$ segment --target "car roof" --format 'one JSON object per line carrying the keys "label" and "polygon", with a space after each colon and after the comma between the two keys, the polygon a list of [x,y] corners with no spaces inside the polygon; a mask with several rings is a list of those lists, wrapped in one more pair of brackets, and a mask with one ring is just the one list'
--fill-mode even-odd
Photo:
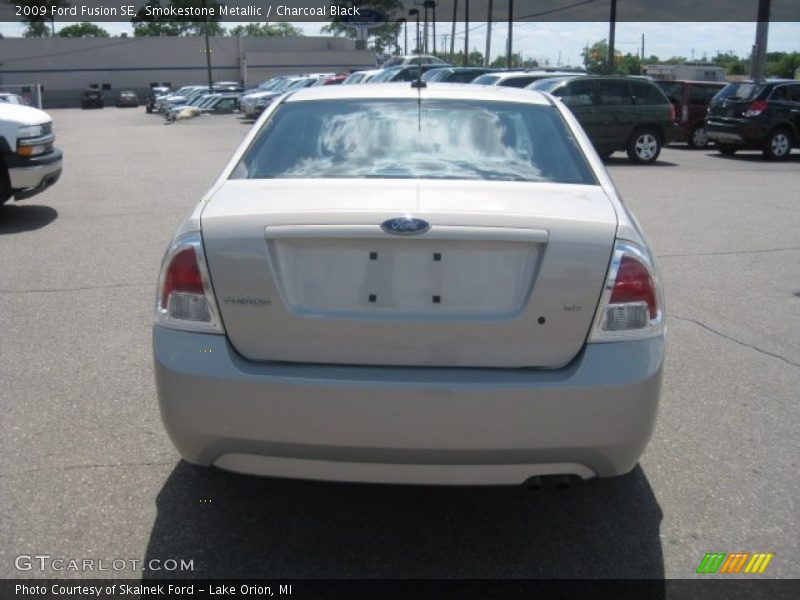
{"label": "car roof", "polygon": [[499,101],[544,105],[551,104],[546,96],[536,91],[492,86],[476,86],[469,84],[461,84],[428,82],[425,88],[413,88],[409,82],[381,83],[362,86],[325,86],[301,89],[294,92],[287,98],[285,102],[344,99],[415,99],[420,96],[426,99],[453,99]]}

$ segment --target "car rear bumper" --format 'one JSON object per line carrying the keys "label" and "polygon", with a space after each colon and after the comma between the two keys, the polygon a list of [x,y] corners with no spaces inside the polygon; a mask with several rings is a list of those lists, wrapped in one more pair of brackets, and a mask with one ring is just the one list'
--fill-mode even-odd
{"label": "car rear bumper", "polygon": [[741,146],[752,147],[756,147],[762,144],[767,133],[766,129],[756,122],[739,120],[734,121],[710,118],[706,122],[706,130],[710,140],[720,143]]}
{"label": "car rear bumper", "polygon": [[238,355],[224,336],[175,331],[155,326],[153,339],[156,383],[163,422],[178,451],[187,461],[250,474],[328,480],[428,484],[518,484],[535,475],[570,474],[582,477],[622,475],[634,467],[650,437],[658,408],[664,351],[663,339],[590,345],[567,367],[559,369],[456,369],[341,366],[250,362]]}
{"label": "car rear bumper", "polygon": [[6,158],[11,186],[15,199],[19,200],[30,197],[43,191],[55,183],[60,177],[62,170],[62,152],[55,147],[51,152],[40,156],[25,158],[12,155]]}

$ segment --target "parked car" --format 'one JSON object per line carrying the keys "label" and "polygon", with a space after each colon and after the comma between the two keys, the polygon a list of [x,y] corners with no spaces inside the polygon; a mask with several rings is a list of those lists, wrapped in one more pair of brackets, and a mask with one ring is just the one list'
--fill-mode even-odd
{"label": "parked car", "polygon": [[139,99],[135,92],[131,91],[121,91],[118,95],[116,105],[118,108],[125,107],[139,107]]}
{"label": "parked car", "polygon": [[373,76],[367,83],[371,84],[395,82],[406,82],[416,80],[420,72],[423,74],[432,69],[437,69],[442,65],[436,64],[408,64],[410,65],[395,66],[384,69],[379,73]]}
{"label": "parked car", "polygon": [[678,125],[676,142],[687,142],[690,147],[700,149],[708,147],[709,141],[705,126],[705,120],[710,101],[726,84],[722,82],[670,80],[656,80],[655,82],[664,92],[674,107]]}
{"label": "parked car", "polygon": [[52,120],[48,113],[29,106],[0,102],[0,206],[10,199],[21,200],[38,194],[57,182],[62,172],[62,152],[54,146],[55,137],[52,126]]}
{"label": "parked car", "polygon": [[431,69],[424,73],[422,79],[425,81],[430,81],[456,83],[469,83],[478,77],[487,73],[495,72],[496,69],[485,67],[457,67],[450,66]]}
{"label": "parked car", "polygon": [[82,109],[97,108],[104,109],[104,101],[102,92],[100,90],[92,89],[82,91],[80,103]]}
{"label": "parked car", "polygon": [[16,94],[3,92],[0,92],[0,102],[5,103],[19,105],[26,105],[26,103],[22,97]]}
{"label": "parked car", "polygon": [[381,64],[381,68],[385,69],[396,66],[404,66],[413,64],[432,65],[446,66],[448,63],[435,56],[427,54],[411,54],[413,55],[395,56],[389,58]]}
{"label": "parked car", "polygon": [[571,72],[550,71],[540,70],[526,71],[502,71],[484,74],[472,80],[472,84],[522,88],[542,79],[555,78],[565,76],[577,77],[582,74]]}
{"label": "parked car", "polygon": [[600,76],[581,76],[540,80],[526,89],[547,92],[560,99],[567,105],[583,127],[600,155],[605,158],[611,155],[614,151],[625,150],[630,160],[637,163],[653,163],[658,157],[662,147],[676,138],[677,130],[673,106],[659,87],[653,82],[643,78]]}
{"label": "parked car", "polygon": [[240,106],[245,118],[257,118],[272,101],[283,93],[312,85],[320,79],[310,76],[293,76],[283,78],[283,79],[270,89],[242,96],[240,100]]}
{"label": "parked car", "polygon": [[404,483],[516,484],[541,475],[612,476],[631,471],[649,440],[657,413],[664,352],[664,307],[658,275],[644,238],[580,127],[563,104],[540,93],[502,88],[430,83],[424,88],[396,84],[302,89],[271,105],[259,125],[235,153],[210,192],[179,228],[164,257],[157,294],[153,340],[156,384],[162,419],[173,443],[188,462],[246,473],[297,478]]}
{"label": "parked car", "polygon": [[776,160],[788,158],[792,148],[800,145],[800,80],[769,80],[761,82],[742,82],[730,83],[715,96],[710,104],[706,124],[709,138],[716,142],[718,151],[730,156],[740,149],[760,149],[766,158]]}
{"label": "parked car", "polygon": [[157,87],[152,87],[150,93],[146,96],[145,101],[145,105],[146,113],[150,114],[150,113],[154,112],[155,108],[156,101],[159,97],[169,95],[170,89],[166,87],[162,87],[156,86]]}
{"label": "parked car", "polygon": [[343,83],[347,76],[343,74],[335,74],[337,75],[322,77],[312,84],[312,86],[338,85]]}
{"label": "parked car", "polygon": [[352,73],[343,81],[343,85],[362,84],[367,83],[370,79],[376,75],[381,72],[381,69],[374,69],[372,70],[357,71]]}
{"label": "parked car", "polygon": [[213,84],[212,90],[216,92],[229,93],[242,93],[244,90],[243,86],[240,83],[231,81],[223,81],[221,82],[217,82]]}
{"label": "parked car", "polygon": [[192,85],[180,88],[174,93],[158,97],[155,103],[153,112],[165,112],[169,107],[181,104],[185,104],[202,93],[211,93],[207,85]]}

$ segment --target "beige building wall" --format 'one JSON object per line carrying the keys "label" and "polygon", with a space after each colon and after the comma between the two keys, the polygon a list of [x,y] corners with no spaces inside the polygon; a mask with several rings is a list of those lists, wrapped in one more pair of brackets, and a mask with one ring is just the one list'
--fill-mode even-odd
{"label": "beige building wall", "polygon": [[[46,38],[42,39],[0,38],[0,85],[40,84],[44,86],[44,107],[78,106],[81,91],[94,85],[104,88],[107,103],[113,102],[119,90],[132,89],[144,94],[152,84],[168,84],[174,89],[183,85],[200,84],[207,82],[205,44],[203,37],[141,37],[95,39]],[[314,37],[292,38],[249,38],[211,37],[212,78],[216,81],[239,81],[251,88],[274,74],[312,72],[346,72],[375,66],[375,54],[369,51],[356,51],[354,41],[338,38]]]}

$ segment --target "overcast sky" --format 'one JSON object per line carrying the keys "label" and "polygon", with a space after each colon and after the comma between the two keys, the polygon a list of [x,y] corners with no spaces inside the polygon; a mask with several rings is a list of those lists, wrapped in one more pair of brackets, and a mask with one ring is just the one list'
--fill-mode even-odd
{"label": "overcast sky", "polygon": [[[642,33],[645,35],[645,56],[656,55],[662,58],[677,56],[700,59],[705,55],[710,58],[718,51],[732,51],[741,56],[748,56],[755,37],[755,23],[637,23],[619,22],[616,31],[616,45],[621,52],[640,53]],[[516,23],[514,27],[514,51],[555,66],[559,60],[562,65],[577,65],[581,63],[580,53],[585,45],[608,37],[608,25],[600,22],[578,22],[550,23]],[[800,51],[800,23],[770,23],[768,51]],[[492,58],[505,53],[507,26],[496,22],[493,27],[492,44]],[[486,23],[475,22],[470,24],[470,49],[485,50]],[[128,22],[106,22],[97,24],[113,34],[132,31]],[[0,26],[0,33],[7,36],[20,36],[23,29],[21,24],[4,22]],[[309,35],[318,35],[323,23],[293,23]],[[438,48],[444,41],[443,36],[451,33],[451,23],[437,23],[436,30]],[[456,49],[464,49],[464,23],[458,23],[456,29]],[[409,48],[413,47],[414,27],[409,27]],[[236,23],[226,23],[225,27],[233,27]]]}

